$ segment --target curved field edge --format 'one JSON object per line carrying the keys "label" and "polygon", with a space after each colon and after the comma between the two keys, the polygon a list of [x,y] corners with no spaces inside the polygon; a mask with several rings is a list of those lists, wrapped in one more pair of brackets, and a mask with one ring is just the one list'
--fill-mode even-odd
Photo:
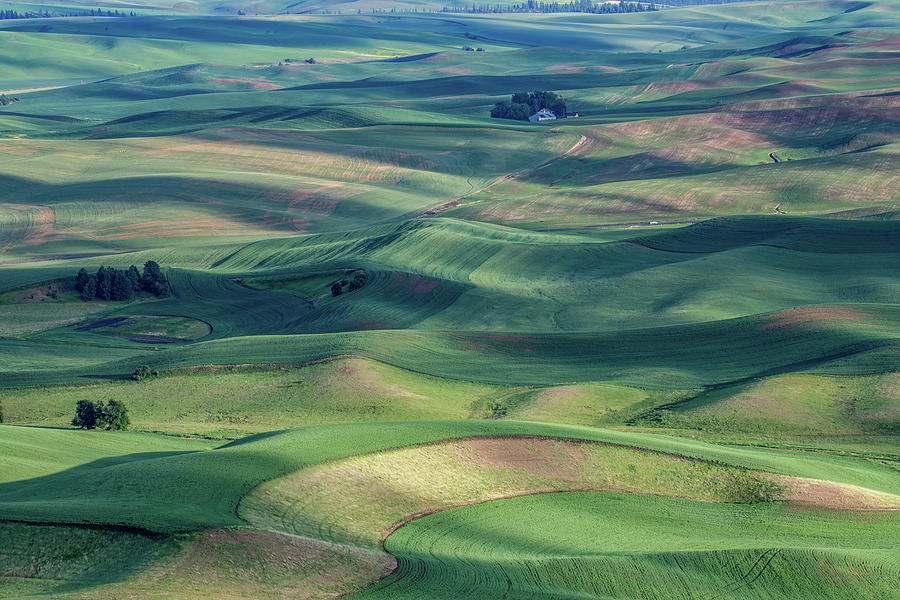
{"label": "curved field edge", "polygon": [[[144,557],[149,563],[141,572],[128,577],[116,577],[93,592],[99,598],[142,598],[150,590],[162,597],[176,592],[198,598],[216,597],[227,590],[231,597],[244,598],[284,594],[300,597],[317,597],[357,589],[390,574],[394,559],[380,551],[382,539],[409,519],[457,505],[519,495],[564,490],[611,489],[653,494],[686,495],[707,500],[729,500],[729,482],[741,482],[745,476],[771,476],[725,465],[641,448],[552,437],[479,436],[453,440],[437,440],[402,449],[379,451],[316,464],[262,484],[242,499],[238,514],[259,530],[229,528],[167,538],[166,552]],[[801,503],[816,502],[836,507],[865,506],[872,508],[898,505],[898,497],[840,485],[781,477],[788,500]],[[231,447],[254,444],[250,441],[233,443]],[[800,487],[812,483],[812,491]],[[69,588],[53,588],[58,594]],[[177,585],[181,577],[190,581]]]}
{"label": "curved field edge", "polygon": [[[240,499],[260,483],[307,466],[366,453],[447,439],[491,435],[530,435],[576,439],[639,447],[775,473],[843,483],[892,494],[900,494],[900,473],[889,464],[848,457],[744,447],[727,447],[667,436],[538,423],[507,421],[426,421],[319,426],[257,435],[208,451],[105,464],[81,464],[57,473],[0,485],[0,518],[40,522],[101,523],[125,524],[159,532],[176,532],[245,524],[235,513]],[[153,480],[153,486],[138,483]]]}
{"label": "curved field edge", "polygon": [[662,497],[596,492],[568,492],[499,500],[440,512],[409,522],[386,539],[385,548],[399,559],[396,574],[353,597],[362,598],[481,598],[485,597],[608,598],[783,597],[787,589],[791,598],[890,598],[900,565],[896,559],[898,518],[892,513],[868,514],[828,511],[798,512],[779,505],[752,505],[712,504]]}
{"label": "curved field edge", "polygon": [[242,498],[237,514],[256,527],[342,543],[375,547],[392,531],[412,518],[455,506],[536,493],[581,490],[629,492],[719,502],[757,502],[783,500],[802,505],[847,509],[900,509],[900,496],[824,481],[769,474],[715,462],[637,447],[551,437],[519,436],[490,437],[484,436],[434,442],[406,448],[372,453],[311,466],[264,483]]}
{"label": "curved field edge", "polygon": [[[717,502],[737,502],[746,486],[775,481],[782,485],[770,489],[770,499],[787,500],[791,506],[826,506],[833,509],[900,509],[900,497],[845,485],[763,473],[646,449],[547,437],[472,437],[368,454],[308,467],[260,485],[242,499],[238,513],[253,526],[346,546],[378,549],[395,530],[424,515],[503,498],[568,491],[623,491]],[[368,570],[373,583],[386,577],[376,564]],[[403,577],[402,559],[397,571],[387,578]]]}

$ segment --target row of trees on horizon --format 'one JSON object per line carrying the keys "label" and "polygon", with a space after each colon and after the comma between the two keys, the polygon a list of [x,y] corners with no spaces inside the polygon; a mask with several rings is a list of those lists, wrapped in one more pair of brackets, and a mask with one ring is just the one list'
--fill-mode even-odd
{"label": "row of trees on horizon", "polygon": [[101,16],[99,17],[121,17],[136,16],[134,12],[126,13],[117,10],[113,11],[109,10],[104,11],[100,8],[96,9],[68,10],[64,12],[52,11],[46,9],[35,11],[20,12],[15,10],[0,10],[0,20],[31,19],[47,18],[70,17]]}
{"label": "row of trees on horizon", "polygon": [[640,2],[626,2],[622,0],[618,2],[606,2],[598,3],[591,0],[573,0],[569,2],[548,2],[529,0],[520,4],[503,5],[499,4],[492,5],[444,6],[441,12],[474,14],[523,13],[574,13],[611,14],[656,11],[659,7],[653,2],[646,3]]}

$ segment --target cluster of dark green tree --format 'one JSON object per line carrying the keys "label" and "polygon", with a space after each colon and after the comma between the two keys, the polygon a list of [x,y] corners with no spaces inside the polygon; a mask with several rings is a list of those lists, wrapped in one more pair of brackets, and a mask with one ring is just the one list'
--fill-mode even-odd
{"label": "cluster of dark green tree", "polygon": [[72,426],[83,429],[90,429],[103,428],[107,430],[126,430],[130,422],[127,409],[122,401],[110,400],[105,404],[101,401],[95,402],[88,400],[80,400],[76,403],[75,416],[72,421]]}
{"label": "cluster of dark green tree", "polygon": [[332,296],[337,296],[344,293],[344,288],[346,285],[348,293],[362,287],[367,283],[367,274],[363,271],[356,271],[351,278],[346,278],[332,284],[331,289]]}
{"label": "cluster of dark green tree", "polygon": [[513,94],[510,101],[497,102],[489,115],[493,118],[497,118],[527,121],[530,116],[545,108],[553,112],[558,117],[563,119],[566,115],[566,105],[564,99],[552,92],[544,91],[536,91],[532,92],[522,92]]}
{"label": "cluster of dark green tree", "polygon": [[[469,6],[464,5],[443,7],[441,12],[477,14],[490,13],[588,13],[595,14],[610,14],[654,11],[658,10],[656,3],[626,2],[603,2],[599,3],[588,0],[580,0],[568,2],[537,2],[529,0],[520,4],[504,5],[492,5],[488,4],[480,5],[473,4]],[[697,4],[688,0],[683,0],[687,3]]]}
{"label": "cluster of dark green tree", "polygon": [[55,10],[51,11],[47,9],[36,11],[19,12],[15,10],[0,10],[0,20],[25,19],[45,18],[68,17],[98,16],[107,17],[118,17],[135,16],[134,11],[129,14],[121,13],[117,10],[113,11],[108,10],[104,11],[99,9],[69,10],[61,12]]}
{"label": "cluster of dark green tree", "polygon": [[119,301],[132,299],[136,292],[144,291],[160,297],[169,296],[169,288],[168,283],[158,264],[154,261],[148,261],[144,264],[143,272],[139,272],[136,266],[132,265],[127,270],[121,270],[110,267],[100,267],[96,274],[89,274],[83,267],[76,276],[76,288],[84,301],[89,301],[95,299]]}

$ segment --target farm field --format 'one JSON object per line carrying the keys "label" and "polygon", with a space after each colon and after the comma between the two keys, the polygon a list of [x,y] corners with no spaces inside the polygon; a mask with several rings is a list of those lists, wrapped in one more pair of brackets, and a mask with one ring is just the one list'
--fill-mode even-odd
{"label": "farm field", "polygon": [[[296,598],[647,600],[893,599],[900,570],[900,6],[896,0],[790,0],[666,5],[610,4],[466,5],[419,0],[72,3],[0,3],[0,599],[189,600]],[[565,102],[557,119],[536,122],[492,117],[515,93],[549,91]]]}

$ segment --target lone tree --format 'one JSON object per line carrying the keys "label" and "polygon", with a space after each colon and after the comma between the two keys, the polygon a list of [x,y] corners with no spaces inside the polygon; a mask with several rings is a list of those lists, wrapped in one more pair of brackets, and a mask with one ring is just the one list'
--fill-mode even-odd
{"label": "lone tree", "polygon": [[338,296],[342,294],[343,292],[342,287],[340,282],[335,282],[331,287],[331,292],[332,296]]}
{"label": "lone tree", "polygon": [[104,407],[102,402],[95,403],[88,400],[80,400],[76,403],[75,416],[72,421],[72,426],[82,429],[95,429],[103,416],[104,411]]}
{"label": "lone tree", "polygon": [[152,376],[158,375],[158,371],[152,369],[147,365],[141,365],[136,368],[131,377],[132,380],[137,381],[142,381]]}
{"label": "lone tree", "polygon": [[130,422],[126,406],[122,402],[115,400],[109,400],[102,414],[101,424],[108,430],[126,430]]}

